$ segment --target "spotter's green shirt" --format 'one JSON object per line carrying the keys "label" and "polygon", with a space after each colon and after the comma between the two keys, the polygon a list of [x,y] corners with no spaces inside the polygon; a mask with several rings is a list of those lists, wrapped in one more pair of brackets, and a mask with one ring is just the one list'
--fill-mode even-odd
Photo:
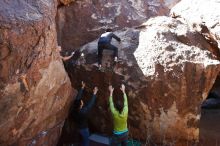
{"label": "spotter's green shirt", "polygon": [[111,96],[109,97],[110,109],[113,116],[114,132],[115,133],[125,132],[128,131],[127,125],[128,111],[128,105],[127,96],[124,92],[123,98],[124,96],[124,104],[123,111],[120,113],[115,109],[113,101],[113,97]]}

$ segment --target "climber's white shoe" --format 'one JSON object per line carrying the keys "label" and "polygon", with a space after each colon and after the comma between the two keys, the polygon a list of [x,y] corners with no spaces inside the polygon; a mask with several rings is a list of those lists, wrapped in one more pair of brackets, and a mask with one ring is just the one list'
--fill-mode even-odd
{"label": "climber's white shoe", "polygon": [[115,57],[114,60],[116,62],[118,62],[118,57]]}

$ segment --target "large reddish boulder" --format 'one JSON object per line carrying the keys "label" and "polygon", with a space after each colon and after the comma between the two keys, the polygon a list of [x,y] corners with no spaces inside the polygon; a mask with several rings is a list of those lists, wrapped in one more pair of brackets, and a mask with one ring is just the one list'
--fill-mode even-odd
{"label": "large reddish boulder", "polygon": [[57,23],[58,39],[60,45],[65,49],[69,49],[73,50],[93,40],[98,37],[100,33],[104,31],[107,27],[115,29],[120,29],[126,27],[132,27],[140,24],[144,22],[151,17],[162,15],[168,15],[170,9],[180,0],[144,0],[146,1],[138,0],[139,1],[133,0],[111,0],[87,1],[79,0],[81,1],[76,1],[65,7],[58,7],[57,20],[56,18]]}
{"label": "large reddish boulder", "polygon": [[17,0],[15,1],[0,1],[0,76],[0,144],[5,146],[10,145],[22,146],[27,145],[56,145],[58,139],[70,104],[72,92],[71,84],[68,76],[64,69],[63,64],[58,53],[56,50],[57,45],[55,21],[56,9],[56,1],[47,0],[41,1],[31,1]]}
{"label": "large reddish boulder", "polygon": [[98,99],[90,121],[91,129],[97,132],[111,134],[112,128],[111,116],[108,110],[108,86],[110,82],[116,88],[115,101],[121,98],[119,87],[122,82],[126,83],[129,105],[129,114],[128,125],[130,137],[148,142],[155,142],[166,144],[176,144],[179,142],[184,145],[198,139],[199,133],[198,122],[200,118],[200,110],[201,102],[206,98],[209,91],[213,84],[220,69],[220,63],[213,54],[209,51],[212,47],[200,33],[196,32],[187,25],[178,20],[167,17],[157,17],[149,20],[144,24],[135,29],[126,29],[115,33],[123,39],[120,45],[115,41],[112,43],[119,47],[119,55],[123,61],[116,66],[114,70],[107,68],[106,64],[111,61],[111,52],[104,51],[103,64],[104,71],[99,71],[95,65],[97,60],[97,40],[94,41],[84,46],[79,50],[85,54],[86,63],[83,63],[82,58],[76,59],[76,66],[70,66],[69,73],[74,87],[78,86],[81,80],[87,81],[87,88],[90,92],[95,84],[99,87]]}

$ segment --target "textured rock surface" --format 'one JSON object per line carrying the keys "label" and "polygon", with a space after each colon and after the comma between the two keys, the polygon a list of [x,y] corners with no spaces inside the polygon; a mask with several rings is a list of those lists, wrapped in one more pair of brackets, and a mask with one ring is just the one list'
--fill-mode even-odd
{"label": "textured rock surface", "polygon": [[144,22],[149,18],[154,16],[163,15],[168,15],[169,11],[179,0],[127,0],[100,0],[98,1],[85,0],[81,1],[77,1],[73,3],[67,7],[59,7],[57,17],[58,38],[59,42],[63,47],[65,49],[75,49],[80,46],[97,38],[99,34],[105,30],[105,28],[109,27],[114,29],[118,29],[126,27],[132,27],[140,24]]}
{"label": "textured rock surface", "polygon": [[37,1],[33,0],[29,1],[19,0],[14,1],[1,1],[0,4],[0,83],[0,145],[22,145],[56,145],[64,119],[65,119],[71,98],[72,90],[70,81],[65,71],[61,60],[56,50],[57,43],[55,26],[56,2],[51,0]]}
{"label": "textured rock surface", "polygon": [[58,2],[64,5],[68,5],[76,0],[59,0]]}
{"label": "textured rock surface", "polygon": [[216,48],[214,52],[217,52],[215,53],[218,57],[219,56],[220,40],[220,21],[219,23],[220,17],[220,2],[216,0],[208,0],[210,1],[203,0],[199,1],[195,0],[183,0],[177,4],[171,11],[171,16],[182,18],[199,32],[206,37],[206,39],[210,41]]}
{"label": "textured rock surface", "polygon": [[[129,104],[129,116],[128,125],[130,137],[142,140],[148,142],[152,140],[159,143],[177,145],[181,140],[183,145],[192,140],[198,140],[199,132],[198,125],[198,121],[200,117],[200,109],[201,103],[206,97],[215,80],[220,68],[220,63],[212,53],[208,50],[212,48],[202,35],[176,19],[165,17],[157,17],[150,20],[138,28],[134,29],[128,29],[116,33],[122,38],[121,46],[116,42],[112,42],[120,48],[119,55],[123,60],[123,63],[119,64],[113,73],[106,68],[104,72],[98,71],[94,65],[96,56],[97,40],[82,47],[80,50],[86,54],[86,63],[79,66],[69,68],[72,82],[75,87],[79,84],[80,80],[85,80],[88,84],[88,89],[91,90],[93,85],[98,85],[100,89],[98,96],[99,97],[92,115],[91,122],[91,129],[103,133],[111,134],[112,125],[108,108],[108,92],[107,88],[110,81],[116,88],[117,97],[115,94],[116,101],[120,99],[119,88],[121,82],[126,82]],[[104,52],[104,65],[108,61],[110,52]],[[77,80],[73,77],[77,76]]]}

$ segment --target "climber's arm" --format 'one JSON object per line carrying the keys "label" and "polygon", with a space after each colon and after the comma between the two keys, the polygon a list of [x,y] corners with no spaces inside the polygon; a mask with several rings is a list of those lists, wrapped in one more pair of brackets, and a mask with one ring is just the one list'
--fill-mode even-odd
{"label": "climber's arm", "polygon": [[112,37],[115,39],[119,42],[121,42],[121,39],[113,33],[112,32]]}
{"label": "climber's arm", "polygon": [[125,86],[126,85],[122,84],[120,90],[121,88],[121,90],[123,93],[124,102],[123,113],[128,113],[128,105],[127,96],[125,90]]}
{"label": "climber's arm", "polygon": [[75,100],[80,100],[82,98],[82,94],[85,87],[85,84],[82,80],[81,85],[81,89],[79,90]]}
{"label": "climber's arm", "polygon": [[87,112],[91,109],[95,102],[96,98],[96,96],[98,89],[96,86],[93,91],[93,96],[92,97],[86,106],[83,107],[83,111],[86,112]]}
{"label": "climber's arm", "polygon": [[114,89],[110,84],[109,88],[110,94],[109,99],[110,109],[113,115],[116,111],[116,110],[114,106],[113,99],[113,93]]}
{"label": "climber's arm", "polygon": [[63,57],[62,55],[61,58],[63,61],[66,61],[70,59],[74,54],[74,53],[75,52],[71,53],[71,55]]}
{"label": "climber's arm", "polygon": [[128,113],[128,104],[127,97],[126,93],[123,93],[124,101],[124,106],[123,111],[124,113]]}

